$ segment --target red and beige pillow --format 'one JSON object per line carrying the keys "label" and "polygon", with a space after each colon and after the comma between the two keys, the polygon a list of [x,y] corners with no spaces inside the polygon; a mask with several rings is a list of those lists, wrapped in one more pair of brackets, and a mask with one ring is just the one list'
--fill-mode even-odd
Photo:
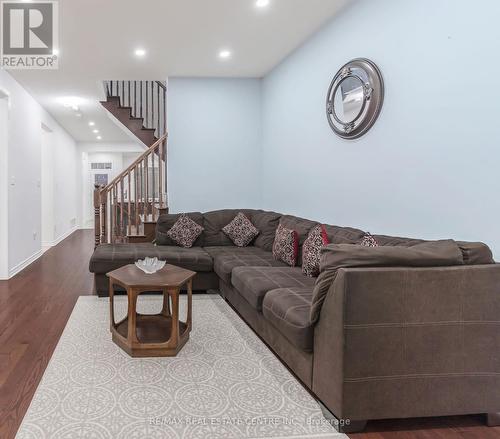
{"label": "red and beige pillow", "polygon": [[243,212],[239,212],[233,220],[222,229],[222,230],[233,242],[236,246],[241,247],[246,247],[257,237],[260,232],[253,224]]}
{"label": "red and beige pillow", "polygon": [[316,225],[309,233],[302,247],[302,271],[306,276],[315,277],[319,275],[320,269],[320,252],[321,248],[329,243],[329,241],[326,230],[324,225]]}
{"label": "red and beige pillow", "polygon": [[299,250],[299,238],[298,233],[294,230],[289,229],[280,224],[279,224],[275,234],[275,238],[272,250],[273,256],[276,260],[280,260],[292,267],[296,266]]}
{"label": "red and beige pillow", "polygon": [[366,232],[359,244],[362,246],[367,247],[378,247],[379,245],[377,241],[374,236],[367,232]]}
{"label": "red and beige pillow", "polygon": [[169,231],[168,229],[167,235],[169,238],[180,246],[187,248],[191,248],[197,239],[201,234],[203,232],[204,228],[191,219],[185,214],[181,214],[177,221],[175,223]]}

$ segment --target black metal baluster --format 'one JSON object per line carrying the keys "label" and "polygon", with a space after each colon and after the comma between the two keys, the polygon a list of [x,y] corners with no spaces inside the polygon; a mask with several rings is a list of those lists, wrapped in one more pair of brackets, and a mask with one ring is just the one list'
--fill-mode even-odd
{"label": "black metal baluster", "polygon": [[164,129],[163,134],[166,134],[167,132],[166,128],[167,120],[167,112],[166,114],[167,108],[167,104],[166,99],[167,101],[166,87],[163,91],[163,119]]}
{"label": "black metal baluster", "polygon": [[156,109],[157,117],[157,127],[156,125],[157,131],[157,135],[159,139],[160,137],[160,88],[157,82],[157,105]]}
{"label": "black metal baluster", "polygon": [[137,117],[137,81],[134,81],[134,117]]}
{"label": "black metal baluster", "polygon": [[149,98],[148,100],[149,93],[149,89],[148,91],[149,85],[149,81],[146,81],[146,91],[145,114],[145,119],[144,126],[147,127],[148,125],[148,104]]}
{"label": "black metal baluster", "polygon": [[150,95],[151,101],[151,105],[150,123],[149,128],[153,128],[154,126],[154,87],[154,83],[155,82],[151,81],[151,97]]}

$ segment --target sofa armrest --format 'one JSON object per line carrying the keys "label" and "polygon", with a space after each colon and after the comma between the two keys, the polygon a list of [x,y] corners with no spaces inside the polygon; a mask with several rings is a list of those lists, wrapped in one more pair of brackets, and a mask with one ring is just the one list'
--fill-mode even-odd
{"label": "sofa armrest", "polygon": [[486,265],[416,268],[393,267],[375,268],[341,268],[328,292],[315,331],[314,354],[313,390],[334,414],[352,420],[495,412],[500,410],[500,377],[500,264]]}

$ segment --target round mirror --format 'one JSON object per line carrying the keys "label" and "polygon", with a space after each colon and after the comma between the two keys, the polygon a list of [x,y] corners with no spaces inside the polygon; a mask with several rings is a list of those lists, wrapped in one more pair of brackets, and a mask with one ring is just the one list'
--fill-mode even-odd
{"label": "round mirror", "polygon": [[339,123],[346,124],[354,122],[361,114],[365,103],[364,96],[364,89],[362,80],[355,76],[348,76],[339,83],[334,98],[334,114],[339,122]]}
{"label": "round mirror", "polygon": [[334,77],[329,88],[327,98],[327,113],[328,121],[333,131],[341,137],[347,139],[354,139],[360,137],[368,131],[375,122],[379,115],[383,104],[384,90],[383,80],[380,72],[374,63],[366,59],[356,59],[343,66]]}

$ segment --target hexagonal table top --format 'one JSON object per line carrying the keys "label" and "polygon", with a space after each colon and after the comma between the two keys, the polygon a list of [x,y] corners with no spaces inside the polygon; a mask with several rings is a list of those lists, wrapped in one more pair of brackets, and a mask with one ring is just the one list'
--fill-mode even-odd
{"label": "hexagonal table top", "polygon": [[156,287],[160,288],[171,287],[179,287],[186,283],[187,281],[196,275],[196,272],[184,269],[167,263],[164,268],[153,274],[147,274],[145,273],[133,264],[128,265],[107,273],[107,276],[126,287]]}

